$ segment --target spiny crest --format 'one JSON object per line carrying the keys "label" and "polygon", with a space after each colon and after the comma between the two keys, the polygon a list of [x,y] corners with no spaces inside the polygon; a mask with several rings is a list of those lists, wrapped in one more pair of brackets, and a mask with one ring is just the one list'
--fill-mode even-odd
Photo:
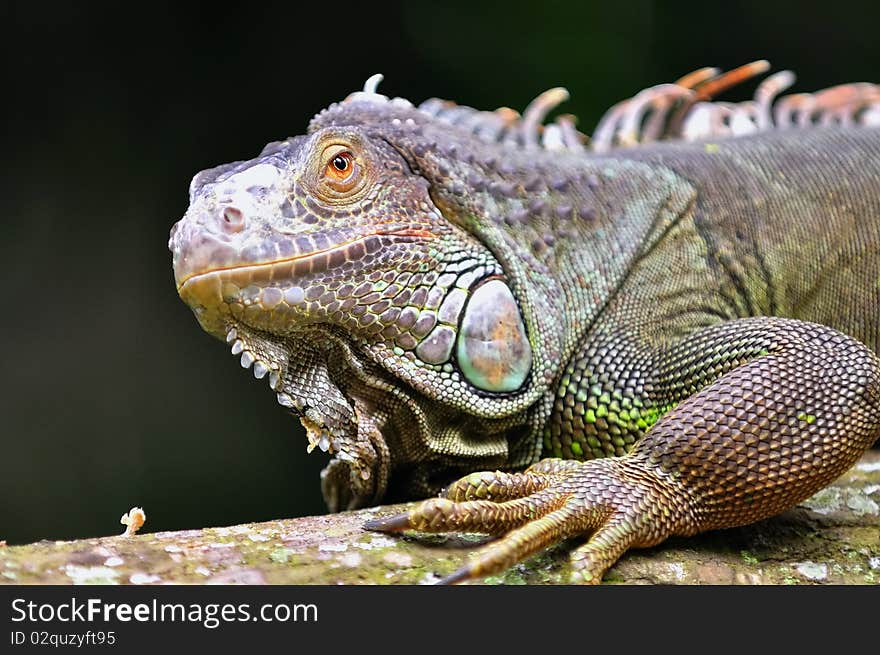
{"label": "spiny crest", "polygon": [[[716,96],[734,86],[767,72],[770,66],[766,60],[759,60],[726,72],[710,67],[699,69],[671,83],[653,86],[611,107],[602,117],[591,137],[577,130],[575,117],[569,114],[560,115],[548,124],[543,123],[549,113],[569,99],[569,92],[561,87],[549,89],[534,99],[522,114],[508,107],[485,111],[435,98],[424,101],[416,109],[423,114],[466,131],[486,142],[503,144],[518,148],[576,152],[601,152],[664,140],[694,141],[710,138],[734,137],[768,130],[830,125],[880,126],[880,85],[869,83],[843,84],[813,93],[779,95],[794,83],[795,75],[790,71],[780,71],[764,79],[757,88],[753,99],[736,103],[713,101]],[[391,98],[376,92],[383,75],[375,74],[366,81],[363,90],[349,95],[342,103],[364,101],[411,109],[413,104],[404,98]]]}
{"label": "spiny crest", "polygon": [[592,137],[592,151],[601,152],[620,147],[629,147],[661,140],[695,141],[709,138],[734,137],[770,130],[832,125],[880,126],[880,85],[865,83],[844,84],[813,93],[799,93],[779,97],[780,93],[793,85],[796,76],[790,71],[781,71],[766,78],[758,85],[753,100],[733,103],[710,100],[725,90],[768,71],[770,66],[766,60],[759,60],[724,73],[715,68],[703,68],[688,74],[672,84],[662,84],[647,89],[609,109],[600,121]]}

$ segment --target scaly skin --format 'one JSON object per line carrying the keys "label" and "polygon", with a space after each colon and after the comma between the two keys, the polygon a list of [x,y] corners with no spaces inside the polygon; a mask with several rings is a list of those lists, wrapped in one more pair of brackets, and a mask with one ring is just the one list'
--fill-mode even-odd
{"label": "scaly skin", "polygon": [[[257,159],[205,171],[192,180],[190,209],[171,233],[177,289],[207,331],[226,340],[257,377],[267,376],[281,403],[301,416],[311,442],[334,455],[321,480],[330,509],[368,505],[387,497],[445,493],[410,512],[368,525],[377,530],[474,531],[503,535],[448,581],[490,574],[566,537],[592,534],[573,554],[577,581],[595,583],[628,548],[655,545],[667,537],[748,523],[773,515],[805,499],[845,471],[880,435],[880,162],[880,130],[868,127],[880,110],[877,87],[855,84],[776,103],[786,109],[770,119],[769,102],[790,80],[776,75],[760,87],[756,105],[694,104],[766,66],[760,61],[724,76],[706,69],[616,106],[589,151],[567,117],[541,129],[543,114],[565,94],[555,89],[538,98],[520,119],[508,109],[487,113],[430,100],[420,108],[366,90],[316,116],[307,135],[269,145]],[[789,121],[810,123],[795,129],[774,129]],[[844,122],[847,126],[820,127],[812,122]]]}

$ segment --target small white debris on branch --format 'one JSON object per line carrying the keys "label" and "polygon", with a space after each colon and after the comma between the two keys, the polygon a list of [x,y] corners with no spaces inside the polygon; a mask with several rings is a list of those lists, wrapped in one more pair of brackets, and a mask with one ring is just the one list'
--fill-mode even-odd
{"label": "small white debris on branch", "polygon": [[126,528],[122,536],[133,536],[144,525],[146,517],[144,510],[139,507],[132,507],[129,511],[121,516],[120,523],[126,526]]}

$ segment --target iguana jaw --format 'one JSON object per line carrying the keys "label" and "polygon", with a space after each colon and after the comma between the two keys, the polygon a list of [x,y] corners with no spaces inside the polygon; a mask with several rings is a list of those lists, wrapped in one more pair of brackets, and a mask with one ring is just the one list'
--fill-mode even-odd
{"label": "iguana jaw", "polygon": [[[274,261],[230,266],[207,266],[207,271],[188,267],[186,258],[180,257],[181,266],[174,266],[179,295],[193,310],[205,330],[222,339],[234,324],[244,324],[269,333],[284,336],[304,325],[330,321],[332,313],[344,306],[345,296],[329,302],[327,294],[331,293],[318,277],[332,276],[335,268],[341,270],[348,265],[367,266],[377,252],[395,244],[430,240],[434,237],[430,232],[407,226],[388,226],[384,229],[359,234],[353,233],[340,243]],[[210,261],[210,256],[201,256],[197,253],[188,260]]]}

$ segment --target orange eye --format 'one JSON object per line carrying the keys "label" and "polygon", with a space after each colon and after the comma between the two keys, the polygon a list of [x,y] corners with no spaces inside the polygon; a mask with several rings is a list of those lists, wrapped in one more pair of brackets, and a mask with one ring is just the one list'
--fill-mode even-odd
{"label": "orange eye", "polygon": [[324,149],[320,156],[320,163],[317,192],[331,202],[348,202],[367,184],[369,171],[366,160],[348,145],[343,143],[335,143]]}
{"label": "orange eye", "polygon": [[343,151],[335,155],[328,163],[326,169],[326,174],[330,179],[343,182],[351,176],[355,165],[353,154],[347,151]]}

